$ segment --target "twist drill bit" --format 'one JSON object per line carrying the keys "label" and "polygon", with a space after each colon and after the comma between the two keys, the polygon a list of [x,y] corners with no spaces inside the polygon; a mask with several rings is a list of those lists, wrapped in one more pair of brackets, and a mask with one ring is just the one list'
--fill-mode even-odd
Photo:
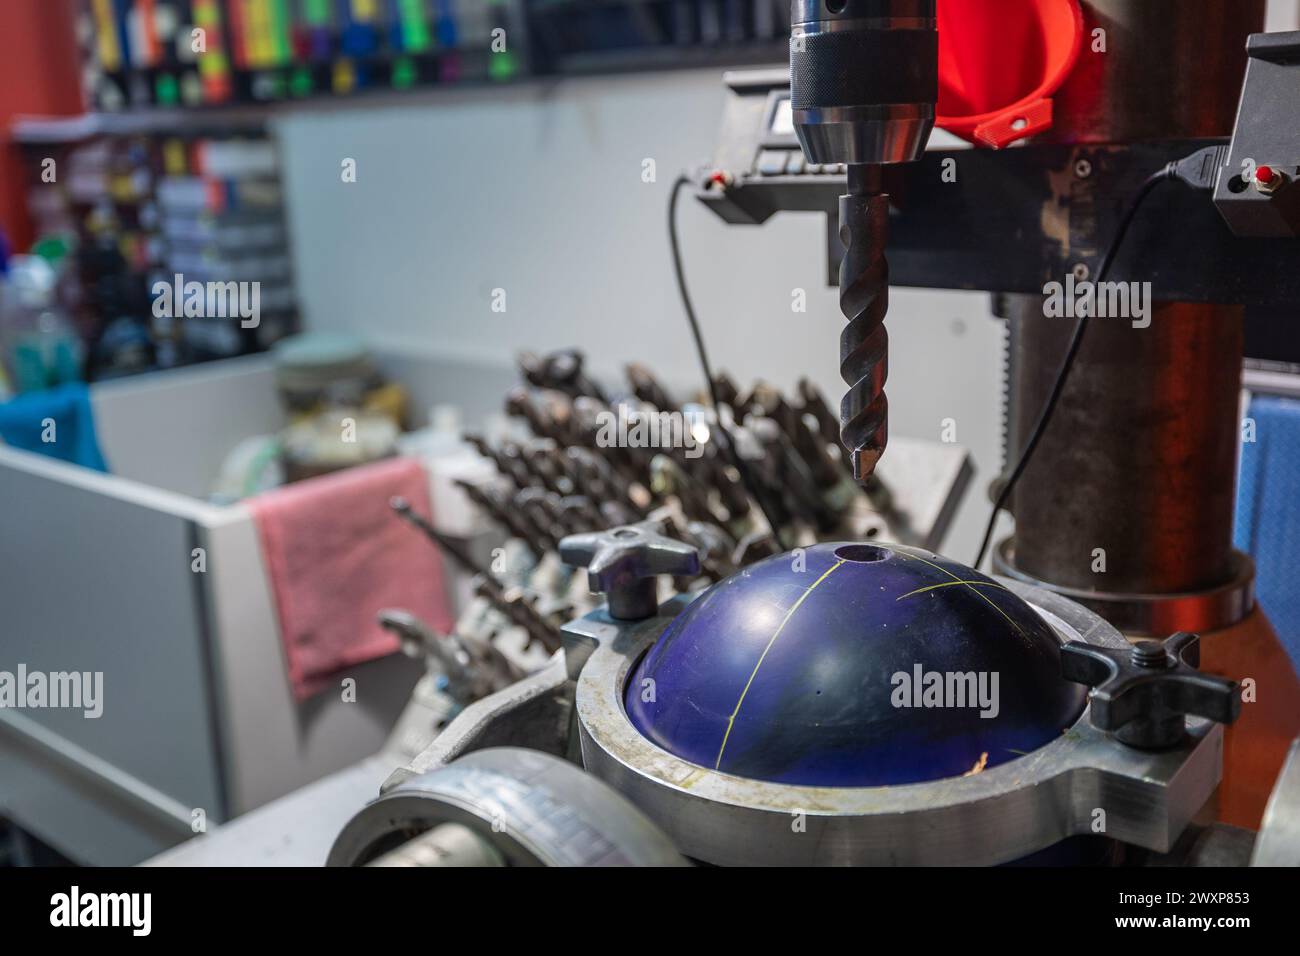
{"label": "twist drill bit", "polygon": [[841,404],[841,440],[849,452],[855,478],[861,483],[871,476],[887,442],[888,408],[884,387],[887,376],[888,335],[883,323],[888,307],[888,267],[884,252],[887,233],[889,200],[882,188],[881,166],[854,163],[848,167],[848,193],[839,199],[840,236],[846,250],[840,268],[840,308],[849,322],[841,334],[840,375],[850,387]]}
{"label": "twist drill bit", "polygon": [[725,372],[718,372],[714,378],[714,388],[717,394],[719,403],[734,410],[739,396],[739,390],[733,379]]}
{"label": "twist drill bit", "polygon": [[516,459],[512,459],[504,455],[497,449],[490,445],[484,437],[476,433],[467,432],[464,436],[465,441],[471,445],[479,454],[493,463],[499,474],[506,478],[517,488],[525,488],[531,485],[531,478],[520,462]]}
{"label": "twist drill bit", "polygon": [[389,503],[392,510],[410,524],[422,532],[439,548],[464,570],[474,575],[473,581],[474,591],[503,613],[511,622],[524,628],[529,637],[529,645],[538,640],[550,654],[560,647],[560,639],[555,630],[536,609],[531,602],[521,599],[516,589],[507,590],[488,568],[483,567],[460,543],[437,530],[427,518],[414,510],[409,501],[401,497],[392,497]]}
{"label": "twist drill bit", "polygon": [[527,389],[521,386],[516,386],[507,395],[504,407],[507,414],[525,420],[534,434],[538,436],[559,439],[555,422],[537,404]]}
{"label": "twist drill bit", "polygon": [[561,647],[561,641],[556,631],[537,609],[533,600],[518,589],[505,589],[489,579],[481,577],[474,580],[475,592],[509,620],[511,624],[521,627],[527,635],[527,646],[531,647],[535,643],[540,643],[547,653],[553,653]]}
{"label": "twist drill bit", "polygon": [[806,378],[801,378],[797,385],[801,403],[800,412],[805,415],[810,415],[816,420],[819,433],[825,446],[839,446],[839,425],[836,417],[827,404],[821,392]]}
{"label": "twist drill bit", "polygon": [[540,479],[542,484],[547,490],[563,496],[574,493],[573,484],[564,468],[556,460],[554,447],[534,444],[523,449],[525,459],[531,472]]}
{"label": "twist drill bit", "polygon": [[560,539],[564,536],[562,529],[556,527],[543,502],[538,499],[547,493],[538,488],[525,488],[514,494],[511,500],[511,505],[530,529],[530,540],[541,546],[544,550],[556,550]]}
{"label": "twist drill bit", "polygon": [[457,478],[453,483],[463,491],[470,500],[487,514],[490,519],[507,531],[510,536],[524,542],[534,557],[540,559],[546,550],[531,538],[534,533],[531,527],[511,508],[506,506],[493,489],[485,488]]}
{"label": "twist drill bit", "polygon": [[674,412],[681,410],[669,397],[667,392],[647,367],[639,363],[630,363],[625,368],[626,375],[635,395],[644,402],[651,404],[661,411]]}
{"label": "twist drill bit", "polygon": [[766,415],[775,421],[790,441],[794,450],[803,461],[821,489],[832,487],[840,481],[841,475],[837,463],[821,439],[820,434],[805,423],[803,415],[790,404],[779,390],[771,386],[766,386],[760,391],[756,391],[756,396]]}
{"label": "twist drill bit", "polygon": [[517,363],[526,381],[537,387],[559,391],[573,397],[590,396],[608,405],[609,400],[603,389],[584,372],[585,356],[578,349],[567,349],[553,352],[541,357],[528,353],[520,353]]}
{"label": "twist drill bit", "polygon": [[419,530],[444,553],[469,574],[490,576],[489,572],[457,541],[437,530],[428,518],[415,511],[409,501],[403,497],[395,496],[389,499],[390,508],[405,521]]}

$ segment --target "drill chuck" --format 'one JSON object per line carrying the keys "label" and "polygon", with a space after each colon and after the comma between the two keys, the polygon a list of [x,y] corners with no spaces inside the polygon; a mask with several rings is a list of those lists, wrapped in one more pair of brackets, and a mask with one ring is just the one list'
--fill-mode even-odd
{"label": "drill chuck", "polygon": [[818,164],[880,164],[913,161],[920,157],[934,124],[938,87],[938,39],[934,0],[792,0],[791,103],[796,132],[809,161]]}

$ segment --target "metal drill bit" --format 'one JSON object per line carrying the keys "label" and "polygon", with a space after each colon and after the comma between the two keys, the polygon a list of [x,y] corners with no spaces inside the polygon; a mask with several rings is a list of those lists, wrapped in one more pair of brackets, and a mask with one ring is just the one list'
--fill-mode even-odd
{"label": "metal drill bit", "polygon": [[625,367],[626,374],[635,395],[641,400],[650,404],[663,411],[674,412],[679,410],[677,405],[671,399],[649,369],[638,363],[630,363]]}
{"label": "metal drill bit", "polygon": [[615,500],[608,500],[601,503],[600,510],[603,521],[602,528],[612,528],[629,524],[635,524],[645,519],[645,513],[634,511],[626,502]]}
{"label": "metal drill bit", "polygon": [[559,512],[567,531],[571,533],[580,533],[603,529],[607,526],[605,518],[592,499],[584,495],[576,494],[562,497],[558,503]]}
{"label": "metal drill bit", "polygon": [[713,383],[718,402],[734,410],[736,402],[739,396],[739,390],[733,379],[725,372],[720,372],[715,375]]}
{"label": "metal drill bit", "polygon": [[651,482],[654,489],[661,497],[676,496],[684,513],[693,520],[715,523],[717,518],[709,504],[707,491],[691,474],[686,471],[670,456],[661,454],[654,458],[651,465]]}
{"label": "metal drill bit", "polygon": [[769,556],[780,553],[781,549],[774,537],[768,530],[750,532],[737,543],[732,559],[735,565],[742,567]]}
{"label": "metal drill bit", "polygon": [[516,589],[507,591],[499,586],[493,587],[486,579],[478,578],[475,582],[476,593],[502,614],[512,623],[522,628],[528,636],[530,645],[535,642],[540,643],[549,654],[559,649],[561,642],[556,630],[542,616],[524,594]]}
{"label": "metal drill bit", "polygon": [[888,267],[884,252],[887,234],[889,199],[883,191],[880,165],[851,164],[848,168],[848,193],[839,199],[840,236],[846,250],[840,268],[840,308],[849,322],[841,334],[841,376],[850,387],[841,404],[841,440],[850,455],[855,478],[861,483],[871,475],[887,444],[887,400],[883,389],[887,376],[888,336],[883,322],[888,306]]}
{"label": "metal drill bit", "polygon": [[567,449],[565,454],[573,467],[572,472],[576,483],[581,490],[595,500],[602,502],[612,502],[633,510],[642,517],[648,512],[636,490],[626,476],[613,467],[607,459],[586,447],[574,446]]}
{"label": "metal drill bit", "polygon": [[534,434],[540,437],[556,438],[556,423],[534,400],[532,395],[524,386],[516,386],[507,395],[504,407],[507,414],[525,420]]}
{"label": "metal drill bit", "polygon": [[522,353],[518,358],[518,364],[527,382],[538,387],[552,389],[563,392],[573,397],[589,396],[608,404],[606,394],[597,383],[584,373],[584,354],[576,349],[554,351],[540,358],[530,353]]}
{"label": "metal drill bit", "polygon": [[499,454],[510,466],[520,478],[521,489],[532,488],[546,485],[546,477],[538,471],[533,460],[522,445],[512,441],[503,441],[498,450]]}
{"label": "metal drill bit", "polygon": [[753,421],[753,429],[767,449],[766,459],[782,492],[784,508],[799,519],[821,531],[829,530],[838,524],[838,515],[823,502],[815,481],[803,460],[799,458],[789,437],[774,419],[763,417]]}
{"label": "metal drill bit", "polygon": [[805,415],[810,415],[816,420],[819,432],[827,445],[838,445],[839,440],[838,429],[838,421],[826,401],[821,391],[806,378],[801,378],[797,384],[800,401],[800,411]]}
{"label": "metal drill bit", "polygon": [[728,576],[737,570],[732,561],[736,543],[724,529],[714,523],[691,521],[684,530],[686,540],[700,549],[702,570],[711,578],[716,581]]}
{"label": "metal drill bit", "polygon": [[557,452],[553,445],[535,444],[524,449],[524,455],[531,472],[539,478],[546,489],[562,496],[574,493],[574,486],[567,472],[563,459],[557,459]]}
{"label": "metal drill bit", "polygon": [[395,496],[390,499],[390,508],[403,519],[426,535],[440,550],[444,552],[465,571],[471,574],[491,576],[488,570],[480,565],[467,550],[462,547],[459,542],[437,530],[427,518],[415,511],[407,499],[399,496]]}
{"label": "metal drill bit", "polygon": [[530,538],[533,533],[532,527],[520,520],[519,515],[511,508],[506,506],[495,490],[477,485],[457,478],[454,483],[468,498],[514,538],[524,542],[535,557],[540,559],[546,550]]}
{"label": "metal drill bit", "polygon": [[546,550],[553,550],[557,548],[559,540],[564,536],[562,529],[556,526],[553,518],[546,510],[541,500],[548,493],[539,488],[527,488],[519,491],[512,498],[512,506],[530,529],[530,538]]}
{"label": "metal drill bit", "polygon": [[821,488],[830,488],[840,482],[841,474],[837,464],[822,441],[820,435],[806,424],[802,415],[791,406],[779,390],[771,386],[755,390],[755,399],[771,419],[777,423],[791,443],[793,449],[802,460]]}
{"label": "metal drill bit", "polygon": [[482,567],[458,542],[438,531],[426,517],[417,513],[405,498],[395,497],[390,500],[390,507],[399,515],[421,531],[443,551],[465,570],[474,575],[475,591],[504,613],[512,622],[524,628],[532,641],[537,639],[550,653],[559,648],[560,640],[554,629],[529,602],[520,599],[515,591],[508,591],[487,568]]}
{"label": "metal drill bit", "polygon": [[645,482],[649,459],[641,455],[644,449],[637,449],[618,444],[603,444],[600,437],[604,417],[610,414],[618,415],[618,410],[594,398],[583,396],[572,401],[574,444],[588,449],[599,455],[629,480],[635,482]]}
{"label": "metal drill bit", "polygon": [[476,433],[467,432],[464,436],[465,440],[482,456],[493,462],[499,473],[508,479],[517,488],[529,487],[532,483],[532,479],[523,465],[517,458],[513,459],[507,457],[499,450],[490,445],[483,436]]}

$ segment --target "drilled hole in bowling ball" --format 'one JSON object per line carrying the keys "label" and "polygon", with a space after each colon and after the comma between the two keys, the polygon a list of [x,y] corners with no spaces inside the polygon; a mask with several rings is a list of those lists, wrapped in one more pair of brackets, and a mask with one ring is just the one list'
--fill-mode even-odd
{"label": "drilled hole in bowling ball", "polygon": [[863,544],[853,544],[839,547],[835,552],[836,557],[848,562],[861,563],[871,563],[885,560],[892,553],[884,548],[873,545]]}
{"label": "drilled hole in bowling ball", "polygon": [[847,0],[827,0],[827,8],[830,13],[834,14],[838,14],[843,12],[847,4]]}

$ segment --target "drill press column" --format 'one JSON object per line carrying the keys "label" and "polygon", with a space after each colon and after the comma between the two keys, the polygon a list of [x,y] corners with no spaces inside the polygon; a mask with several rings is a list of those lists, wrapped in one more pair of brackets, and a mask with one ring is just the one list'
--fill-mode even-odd
{"label": "drill press column", "polygon": [[852,459],[855,477],[861,482],[870,476],[887,443],[887,402],[883,389],[887,373],[887,335],[883,323],[888,301],[888,269],[884,254],[889,202],[882,184],[883,165],[917,160],[923,151],[933,126],[938,88],[938,43],[934,0],[793,0],[792,11],[791,64],[791,104],[796,131],[809,163],[848,165],[848,193],[840,199],[841,238],[847,250],[840,272],[840,302],[848,323],[841,337],[841,375],[850,387],[841,404],[841,438]]}

